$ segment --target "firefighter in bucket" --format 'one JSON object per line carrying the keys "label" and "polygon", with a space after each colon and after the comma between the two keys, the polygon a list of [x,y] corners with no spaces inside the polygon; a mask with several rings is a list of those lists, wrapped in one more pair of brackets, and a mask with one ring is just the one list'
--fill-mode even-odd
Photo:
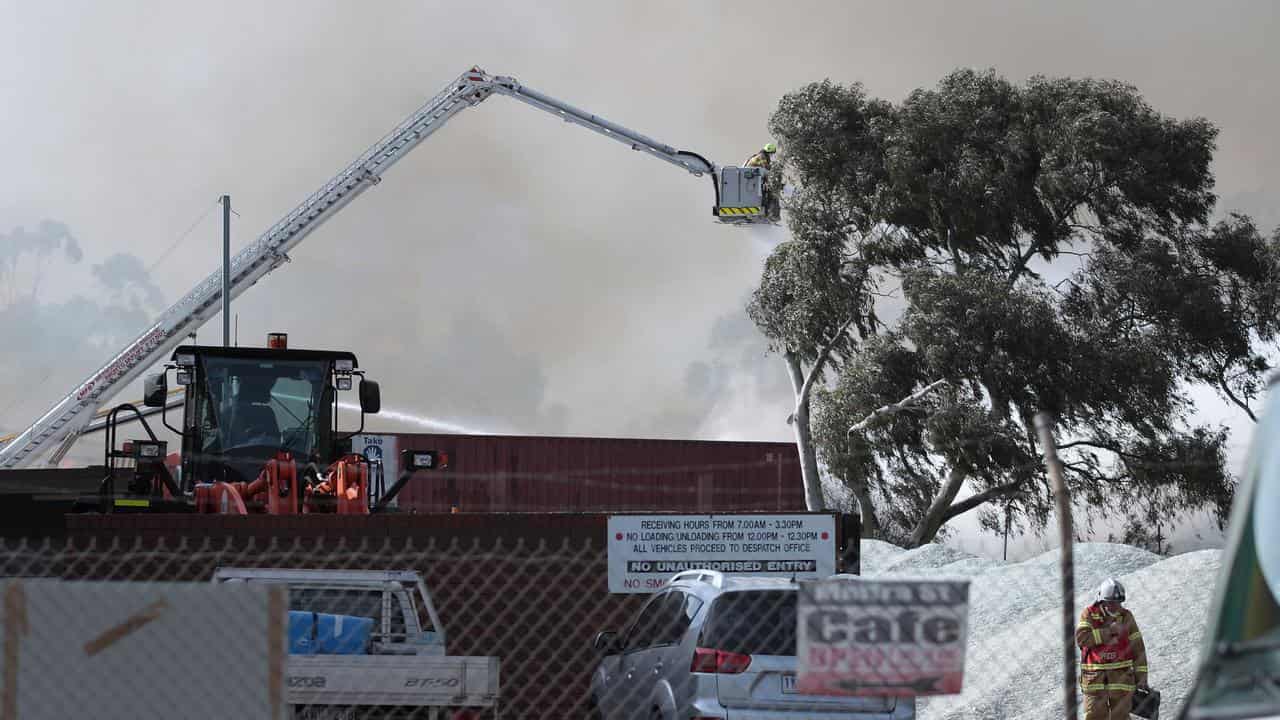
{"label": "firefighter in bucket", "polygon": [[[764,190],[764,200],[766,217],[772,222],[776,223],[780,220],[781,208],[780,198],[782,187],[780,176],[770,172],[766,179]],[[777,144],[768,141],[763,147],[744,162],[743,167],[750,168],[761,168],[767,172],[773,169],[773,157],[777,152]]]}

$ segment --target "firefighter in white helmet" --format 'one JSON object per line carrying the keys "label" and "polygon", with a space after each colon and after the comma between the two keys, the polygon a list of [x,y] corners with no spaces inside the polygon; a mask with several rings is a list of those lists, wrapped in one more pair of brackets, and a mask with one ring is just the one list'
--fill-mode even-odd
{"label": "firefighter in white helmet", "polygon": [[1076,643],[1082,652],[1081,687],[1084,697],[1085,720],[1128,720],[1135,690],[1139,687],[1147,687],[1148,667],[1144,641],[1132,613],[1121,605],[1125,599],[1125,589],[1118,580],[1112,578],[1104,581],[1097,590],[1094,603],[1083,610],[1075,635]]}

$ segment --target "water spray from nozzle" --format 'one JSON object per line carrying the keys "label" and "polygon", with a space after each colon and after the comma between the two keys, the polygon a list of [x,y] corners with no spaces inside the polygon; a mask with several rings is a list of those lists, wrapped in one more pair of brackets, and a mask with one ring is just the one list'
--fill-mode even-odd
{"label": "water spray from nozzle", "polygon": [[[490,434],[485,431],[467,427],[462,425],[439,419],[404,411],[383,407],[378,413],[377,417],[419,426],[428,429],[460,434]],[[337,404],[343,409],[359,412],[361,407],[355,403],[342,401]]]}

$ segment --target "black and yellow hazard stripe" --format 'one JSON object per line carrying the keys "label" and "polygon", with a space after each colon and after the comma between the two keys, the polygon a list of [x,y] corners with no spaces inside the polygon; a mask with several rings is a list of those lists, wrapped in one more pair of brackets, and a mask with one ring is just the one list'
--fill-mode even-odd
{"label": "black and yellow hazard stripe", "polygon": [[742,207],[736,208],[724,207],[720,207],[717,213],[721,216],[737,216],[758,215],[762,213],[762,208],[758,207]]}

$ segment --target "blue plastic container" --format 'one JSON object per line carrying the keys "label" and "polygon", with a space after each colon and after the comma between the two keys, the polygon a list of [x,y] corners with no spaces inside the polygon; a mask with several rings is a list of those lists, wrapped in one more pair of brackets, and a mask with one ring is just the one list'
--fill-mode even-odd
{"label": "blue plastic container", "polygon": [[291,654],[315,654],[316,650],[315,633],[315,613],[303,611],[297,611],[289,610],[288,635],[289,642],[287,651]]}
{"label": "blue plastic container", "polygon": [[368,650],[372,633],[373,618],[302,611],[289,611],[289,653],[294,654],[333,654],[342,655],[365,654]]}

